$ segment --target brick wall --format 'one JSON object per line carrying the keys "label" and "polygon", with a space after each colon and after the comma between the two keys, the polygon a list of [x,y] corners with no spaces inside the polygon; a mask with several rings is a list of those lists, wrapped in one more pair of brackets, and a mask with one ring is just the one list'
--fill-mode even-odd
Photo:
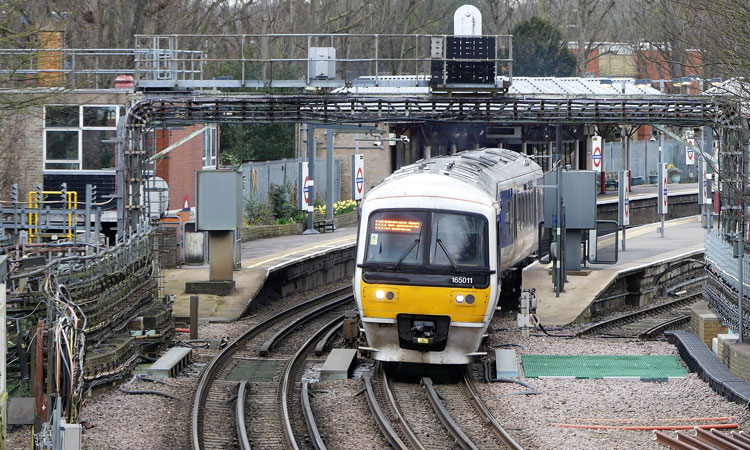
{"label": "brick wall", "polygon": [[43,184],[43,157],[44,153],[43,142],[44,125],[43,118],[45,104],[64,104],[69,105],[92,104],[127,104],[127,95],[126,91],[103,90],[79,90],[63,93],[46,92],[9,94],[5,98],[10,102],[25,102],[31,106],[10,114],[3,114],[0,118],[0,127],[3,131],[0,135],[0,199],[7,201],[10,197],[10,185],[17,182],[22,197],[26,198],[28,191],[36,189],[36,184]]}
{"label": "brick wall", "polygon": [[727,327],[723,325],[721,319],[709,308],[707,303],[702,301],[694,304],[691,307],[690,331],[698,336],[706,345],[709,349],[712,348],[712,339],[718,335],[727,333]]}
{"label": "brick wall", "polygon": [[[166,163],[168,175],[165,179],[170,189],[168,210],[182,209],[185,195],[187,195],[191,207],[196,207],[195,172],[202,169],[203,145],[203,136],[199,134],[173,150],[168,154]],[[168,129],[163,139],[157,139],[158,144],[163,143],[162,149],[177,142],[202,127],[203,125],[198,124],[179,129]]]}
{"label": "brick wall", "polygon": [[[365,173],[364,193],[376,186],[386,177],[391,174],[392,163],[390,146],[384,140],[382,149],[374,147],[373,141],[362,141],[359,145],[359,153],[365,155],[364,163]],[[355,154],[355,133],[336,133],[334,144],[334,158],[340,158],[342,162],[341,167],[341,199],[351,199],[351,155]],[[326,158],[325,129],[316,129],[316,138],[319,142],[317,156],[321,158]],[[372,136],[359,133],[359,139],[372,139]],[[386,126],[381,125],[380,128],[388,130]]]}
{"label": "brick wall", "polygon": [[3,131],[0,135],[0,199],[9,201],[11,185],[15,183],[19,185],[19,196],[22,201],[26,199],[29,191],[36,189],[36,184],[43,184],[42,168],[43,164],[42,137],[42,116],[41,107],[35,107],[16,113],[3,115],[0,121],[0,127]]}

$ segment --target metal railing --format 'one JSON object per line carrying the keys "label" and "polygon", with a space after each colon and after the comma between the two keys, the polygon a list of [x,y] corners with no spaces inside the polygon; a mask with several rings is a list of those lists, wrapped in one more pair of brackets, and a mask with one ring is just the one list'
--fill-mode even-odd
{"label": "metal railing", "polygon": [[[32,87],[69,87],[75,89],[87,88],[102,89],[114,87],[115,78],[119,75],[135,75],[136,49],[116,48],[92,49],[64,48],[62,49],[0,49],[0,73],[5,79],[7,88]],[[200,59],[200,55],[189,55],[198,52],[182,51],[179,56],[186,58]],[[54,57],[60,59],[53,64],[48,63]]]}
{"label": "metal railing", "polygon": [[[512,79],[512,35],[481,36],[488,45],[482,58],[449,57],[447,47],[449,35],[391,34],[258,34],[212,35],[185,34],[181,35],[136,35],[136,83],[143,88],[168,87],[197,88],[331,88],[355,85],[380,86],[385,83],[396,86],[425,86],[432,80],[446,86],[448,78],[448,63],[493,63],[495,74],[504,76],[503,81],[494,77],[490,82],[503,87],[504,80],[509,83]],[[442,74],[435,80],[433,64],[442,62]],[[409,75],[410,79],[397,79]]]}

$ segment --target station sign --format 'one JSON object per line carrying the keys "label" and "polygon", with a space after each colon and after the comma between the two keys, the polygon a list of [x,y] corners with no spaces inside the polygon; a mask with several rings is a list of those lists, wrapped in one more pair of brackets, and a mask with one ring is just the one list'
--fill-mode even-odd
{"label": "station sign", "polygon": [[352,156],[352,166],[351,181],[352,179],[351,191],[353,200],[362,200],[364,193],[364,154],[356,154]]}
{"label": "station sign", "polygon": [[667,164],[663,162],[660,167],[659,194],[659,201],[658,214],[666,215],[668,212],[668,179]]}
{"label": "station sign", "polygon": [[709,193],[711,185],[710,186],[711,181],[708,173],[707,172],[707,161],[701,161],[701,168],[700,170],[702,183],[701,196],[702,196],[701,200],[702,204],[709,205],[713,202]]}
{"label": "station sign", "polygon": [[591,147],[592,169],[595,171],[600,173],[602,171],[603,159],[603,141],[601,136],[591,136]]}
{"label": "station sign", "polygon": [[619,171],[618,189],[619,197],[619,221],[621,226],[626,226],[630,224],[629,205],[629,191],[628,187],[629,171]]}
{"label": "station sign", "polygon": [[299,162],[299,169],[298,192],[298,209],[304,211],[313,211],[313,203],[310,199],[309,191],[314,181],[309,178],[309,173],[308,162]]}
{"label": "station sign", "polygon": [[686,150],[686,165],[695,165],[695,151],[693,147],[694,145],[694,139],[690,138],[686,140],[688,144],[685,148]]}

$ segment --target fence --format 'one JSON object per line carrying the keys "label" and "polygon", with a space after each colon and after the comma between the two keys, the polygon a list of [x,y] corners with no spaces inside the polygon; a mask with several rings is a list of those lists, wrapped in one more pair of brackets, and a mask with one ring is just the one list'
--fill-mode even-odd
{"label": "fence", "polygon": [[[266,201],[271,184],[280,185],[290,184],[293,197],[291,201],[296,202],[298,189],[297,185],[299,177],[299,165],[300,159],[281,159],[283,160],[244,163],[240,169],[243,175],[244,184],[243,189],[244,198],[254,198],[260,201]],[[315,188],[316,196],[326,197],[327,178],[326,159],[316,158]],[[333,187],[334,202],[339,201],[341,197],[341,158],[334,160],[333,176],[334,174]]]}
{"label": "fence", "polygon": [[[659,142],[643,141],[632,141],[630,145],[631,153],[631,168],[633,177],[642,177],[644,181],[648,181],[648,176],[652,171],[658,174],[659,150]],[[685,162],[685,146],[672,139],[664,140],[664,163],[673,164],[682,171],[683,180],[697,180],[697,165],[687,166]],[[622,146],[620,142],[605,142],[604,149],[604,170],[608,172],[623,170],[622,155]],[[646,164],[646,154],[649,159]]]}
{"label": "fence", "polygon": [[[738,288],[739,284],[739,260],[733,257],[732,245],[724,240],[720,230],[711,230],[705,234],[707,272],[709,276],[708,282],[704,284],[704,294],[713,310],[717,313],[733,332],[738,332],[739,328]],[[748,315],[748,308],[750,288],[750,258],[746,254],[742,261],[743,287],[743,322],[744,336],[749,332],[750,322]]]}

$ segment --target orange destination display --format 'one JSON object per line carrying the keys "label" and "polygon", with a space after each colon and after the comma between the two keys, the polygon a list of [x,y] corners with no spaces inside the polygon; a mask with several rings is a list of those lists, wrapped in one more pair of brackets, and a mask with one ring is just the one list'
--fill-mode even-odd
{"label": "orange destination display", "polygon": [[386,219],[376,219],[374,222],[374,228],[376,231],[399,232],[408,232],[406,233],[418,232],[421,228],[421,222],[412,220]]}

